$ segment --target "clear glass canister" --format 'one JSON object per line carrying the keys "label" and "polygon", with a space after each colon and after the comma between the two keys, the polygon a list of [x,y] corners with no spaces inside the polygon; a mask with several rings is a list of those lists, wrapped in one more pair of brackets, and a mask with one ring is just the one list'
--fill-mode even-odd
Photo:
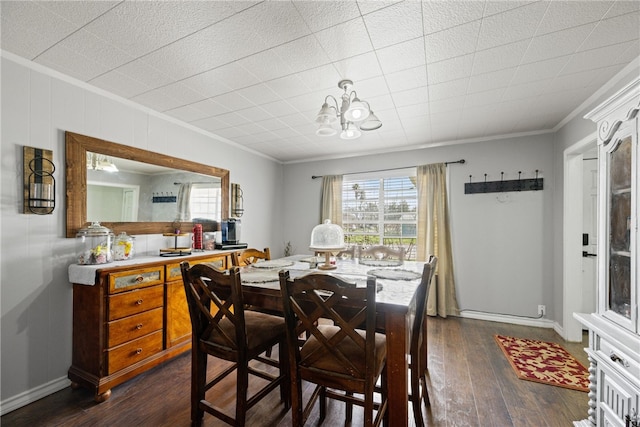
{"label": "clear glass canister", "polygon": [[112,250],[112,246],[114,238],[114,233],[106,227],[101,226],[99,222],[94,222],[89,226],[79,230],[76,236],[76,251],[78,264],[88,265],[89,264],[103,264],[112,262],[113,258]]}
{"label": "clear glass canister", "polygon": [[115,261],[132,259],[134,255],[134,237],[129,235],[125,232],[123,232],[115,238],[113,249],[113,257]]}

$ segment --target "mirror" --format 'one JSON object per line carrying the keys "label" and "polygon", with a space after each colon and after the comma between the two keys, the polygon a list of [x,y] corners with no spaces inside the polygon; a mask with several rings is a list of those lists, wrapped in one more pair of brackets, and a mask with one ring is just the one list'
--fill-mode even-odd
{"label": "mirror", "polygon": [[229,207],[229,170],[205,165],[99,139],[66,131],[66,200],[67,218],[66,237],[74,237],[80,229],[86,227],[92,221],[98,221],[116,234],[124,231],[131,235],[173,233],[177,227],[184,231],[193,229],[193,217],[202,224],[206,231],[213,231],[219,221],[228,217]]}

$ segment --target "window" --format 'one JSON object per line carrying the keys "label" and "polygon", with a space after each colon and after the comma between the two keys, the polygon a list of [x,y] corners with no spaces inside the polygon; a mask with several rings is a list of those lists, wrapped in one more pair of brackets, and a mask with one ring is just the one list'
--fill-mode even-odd
{"label": "window", "polygon": [[405,260],[416,260],[417,204],[417,190],[415,184],[415,170],[393,171],[393,175],[386,176],[374,175],[369,174],[344,176],[342,191],[342,219],[346,245],[370,246],[382,244],[396,248],[401,247],[405,248]]}
{"label": "window", "polygon": [[[222,219],[218,216],[222,209],[219,204],[221,199],[221,194],[220,187],[213,184],[198,184],[194,183],[192,186],[190,196],[190,206],[191,218],[202,218],[211,219],[219,222]],[[211,218],[212,213],[216,213],[217,218]]]}

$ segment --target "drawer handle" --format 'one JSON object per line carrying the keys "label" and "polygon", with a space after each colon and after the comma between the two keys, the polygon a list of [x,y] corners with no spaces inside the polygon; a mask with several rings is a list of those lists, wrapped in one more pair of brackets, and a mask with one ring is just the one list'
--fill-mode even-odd
{"label": "drawer handle", "polygon": [[137,305],[142,305],[143,301],[143,299],[138,299],[136,302]]}
{"label": "drawer handle", "polygon": [[618,362],[623,365],[623,366],[628,368],[629,366],[629,362],[615,354],[612,350],[610,353],[610,359],[614,362]]}
{"label": "drawer handle", "polygon": [[136,329],[138,330],[142,329],[143,325],[144,324],[140,323],[136,325]]}
{"label": "drawer handle", "polygon": [[138,348],[137,350],[136,348],[136,354],[139,355],[141,354],[143,350],[142,348]]}
{"label": "drawer handle", "polygon": [[138,275],[135,279],[135,282],[140,283],[142,283],[144,281],[144,277],[142,275]]}

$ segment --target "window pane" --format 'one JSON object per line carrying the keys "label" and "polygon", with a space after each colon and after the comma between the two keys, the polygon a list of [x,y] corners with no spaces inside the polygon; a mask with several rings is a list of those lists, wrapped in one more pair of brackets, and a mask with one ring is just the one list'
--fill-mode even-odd
{"label": "window pane", "polygon": [[[220,188],[214,187],[207,184],[193,184],[190,196],[190,204],[191,218],[208,219],[218,221],[222,221],[218,214],[221,210],[219,204],[220,198],[221,200]],[[214,217],[212,217],[212,213],[215,213]]]}
{"label": "window pane", "polygon": [[345,232],[345,242],[350,245],[368,246],[382,244],[394,247],[404,247],[406,252],[406,259],[415,259],[415,250],[417,215],[417,192],[411,178],[407,176],[399,177],[343,180],[343,228]]}

